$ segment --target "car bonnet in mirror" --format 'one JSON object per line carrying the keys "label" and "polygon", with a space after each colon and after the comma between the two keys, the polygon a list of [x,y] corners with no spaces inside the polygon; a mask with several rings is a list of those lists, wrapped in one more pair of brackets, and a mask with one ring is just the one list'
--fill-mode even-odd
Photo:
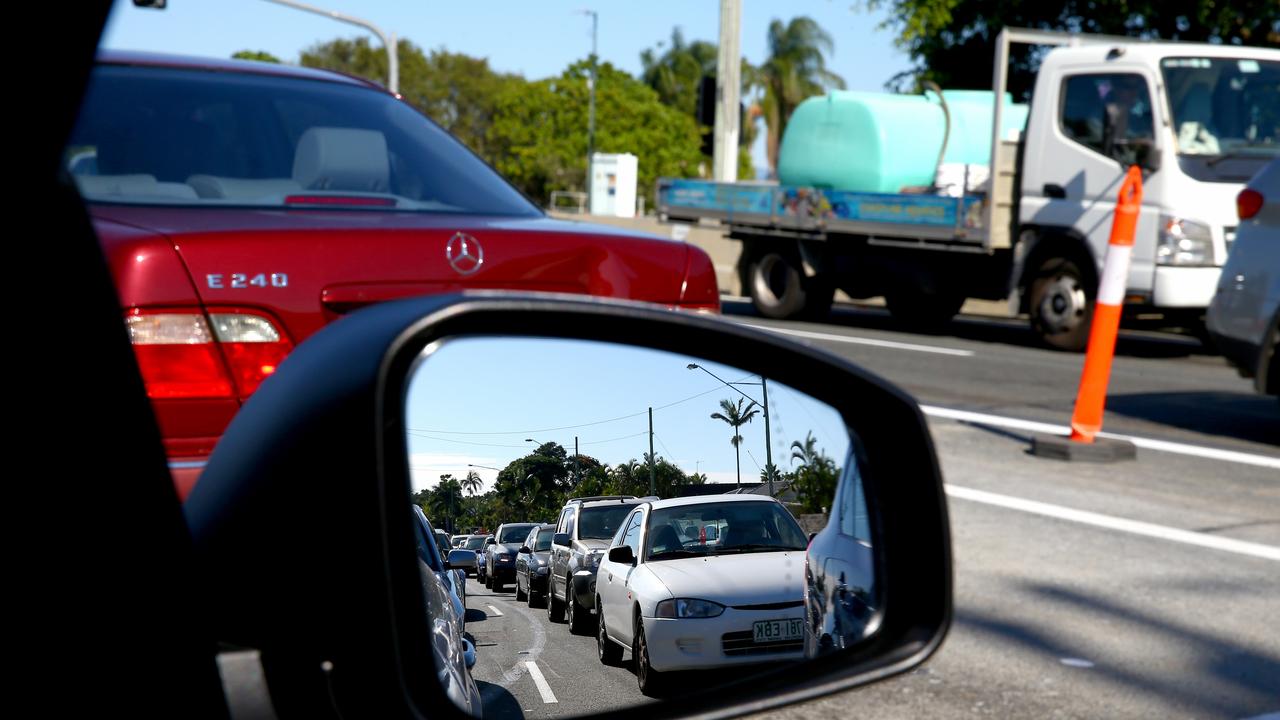
{"label": "car bonnet in mirror", "polygon": [[[879,617],[874,508],[862,484],[864,461],[860,442],[837,409],[781,381],[723,362],[638,346],[567,338],[460,336],[426,345],[408,379],[404,423],[414,501],[436,527],[451,533],[494,533],[497,541],[479,554],[480,577],[467,580],[465,628],[457,639],[434,638],[435,657],[451,699],[493,718],[534,707],[562,717],[620,709],[777,671],[873,636]],[[464,633],[476,639],[478,661],[468,669],[457,651]],[[525,523],[549,523],[530,553],[519,552],[531,527]],[[610,560],[608,549],[625,545],[633,550],[630,564]],[[423,581],[430,609],[449,606],[430,597],[449,588]]]}

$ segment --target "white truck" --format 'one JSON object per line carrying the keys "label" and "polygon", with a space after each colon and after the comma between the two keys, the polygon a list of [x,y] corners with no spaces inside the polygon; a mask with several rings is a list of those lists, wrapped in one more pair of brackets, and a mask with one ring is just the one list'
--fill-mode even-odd
{"label": "white truck", "polygon": [[[915,325],[944,323],[956,314],[967,297],[1008,301],[1010,314],[1025,313],[1043,342],[1060,349],[1083,349],[1119,186],[1130,163],[1144,170],[1144,195],[1125,298],[1127,317],[1157,313],[1175,326],[1199,328],[1235,235],[1235,197],[1252,175],[1280,154],[1280,50],[1223,45],[1160,42],[1007,28],[999,34],[993,82],[995,105],[988,183],[953,197],[934,192],[892,194],[855,192],[832,188],[660,179],[657,212],[670,223],[717,219],[743,245],[737,272],[761,315],[778,318],[825,314],[837,287],[855,299],[884,296],[894,318]],[[1021,133],[1001,134],[1011,44],[1050,46],[1037,71],[1026,127]]]}

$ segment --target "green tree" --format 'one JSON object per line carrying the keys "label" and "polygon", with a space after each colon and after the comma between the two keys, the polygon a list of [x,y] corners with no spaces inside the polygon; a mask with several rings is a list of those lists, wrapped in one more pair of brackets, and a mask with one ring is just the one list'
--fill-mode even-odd
{"label": "green tree", "polygon": [[835,51],[832,38],[816,21],[804,16],[794,18],[788,24],[776,19],[770,23],[767,35],[768,57],[758,71],[758,80],[763,90],[761,109],[768,130],[767,151],[771,170],[776,172],[779,147],[787,124],[796,107],[806,98],[824,93],[831,88],[845,88],[845,83],[841,77],[827,69],[825,56]]}
{"label": "green tree", "polygon": [[799,467],[791,474],[792,487],[795,491],[803,513],[816,513],[829,511],[839,479],[839,470],[834,461],[817,448],[816,440],[810,431],[803,442],[794,440],[790,446],[792,463],[799,463]]}
{"label": "green tree", "polygon": [[[546,204],[552,190],[582,190],[585,186],[589,62],[581,61],[568,68],[560,77],[504,88],[497,97],[494,121],[485,137],[491,161],[499,171],[534,200]],[[596,151],[604,153],[630,152],[638,156],[638,191],[651,207],[655,182],[659,176],[696,177],[701,157],[698,126],[692,117],[662,103],[654,90],[608,63],[598,65]]]}
{"label": "green tree", "polygon": [[[699,88],[703,76],[717,76],[718,44],[702,40],[686,41],[679,27],[673,29],[669,45],[660,42],[657,48],[643,50],[640,57],[642,68],[641,81],[655,90],[662,102],[696,119]],[[758,133],[759,105],[748,103],[747,112],[741,127],[738,169],[739,177],[746,178],[755,177],[749,150]],[[742,97],[746,100],[758,84],[759,71],[743,58],[741,66]],[[704,134],[714,131],[709,127],[701,127],[700,132]]]}
{"label": "green tree", "polygon": [[238,59],[279,64],[283,63],[280,59],[265,51],[260,50],[254,51],[245,49],[234,53],[231,57],[234,59]]}
{"label": "green tree", "polygon": [[[464,498],[461,483],[450,474],[440,475],[440,481],[430,493],[427,499],[426,508],[433,519],[449,532],[453,532],[462,511]],[[441,517],[444,521],[440,522]]]}
{"label": "green tree", "polygon": [[[864,4],[871,10],[887,10],[890,18],[884,25],[897,33],[896,44],[910,55],[916,66],[891,80],[890,87],[915,91],[927,79],[947,88],[990,89],[993,70],[995,39],[1003,27],[1022,27],[1162,39],[1280,47],[1280,3],[1271,0],[1071,0],[869,0]],[[1031,91],[1034,71],[1043,50],[1024,46],[1013,48],[1009,89],[1020,99],[1026,99]]]}
{"label": "green tree", "polygon": [[741,486],[740,457],[740,445],[744,438],[739,433],[739,428],[753,419],[760,411],[752,400],[744,409],[742,398],[738,398],[736,402],[726,399],[719,401],[723,412],[712,413],[709,418],[723,421],[731,427],[732,431],[730,442],[735,450],[735,462],[737,474],[737,484]]}
{"label": "green tree", "polygon": [[[478,154],[492,162],[492,154],[486,143],[487,132],[494,119],[496,101],[504,88],[510,85],[517,87],[527,84],[520,76],[494,72],[486,59],[438,50],[427,53],[410,41],[401,39],[397,44],[400,79],[400,93],[404,100],[432,119]],[[351,39],[337,39],[312,46],[301,53],[300,62],[303,66],[329,69],[366,78],[383,84],[387,77],[387,52],[379,45],[372,45],[365,37]]]}

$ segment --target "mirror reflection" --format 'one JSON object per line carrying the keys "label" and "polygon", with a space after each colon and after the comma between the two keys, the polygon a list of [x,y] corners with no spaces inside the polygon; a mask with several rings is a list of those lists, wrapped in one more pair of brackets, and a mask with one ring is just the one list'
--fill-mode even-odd
{"label": "mirror reflection", "polygon": [[[877,614],[872,518],[862,485],[859,443],[832,406],[778,381],[723,363],[634,346],[567,339],[467,337],[443,341],[425,349],[409,383],[406,422],[414,506],[422,524],[419,553],[436,557],[422,570],[440,680],[458,705],[482,717],[567,716],[609,711],[751,677],[849,646],[874,633]],[[432,599],[433,588],[454,601]]]}

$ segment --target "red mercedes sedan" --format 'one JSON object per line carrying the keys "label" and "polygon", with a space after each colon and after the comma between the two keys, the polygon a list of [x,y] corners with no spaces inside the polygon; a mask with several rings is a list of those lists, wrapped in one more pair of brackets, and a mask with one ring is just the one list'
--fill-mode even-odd
{"label": "red mercedes sedan", "polygon": [[329,322],[366,304],[408,296],[474,289],[511,289],[577,293],[645,301],[678,308],[718,312],[719,300],[713,264],[702,249],[654,236],[552,219],[444,130],[378,85],[336,73],[280,65],[131,53],[101,55],[77,127],[66,150],[65,165],[84,196],[116,282],[130,337],[163,435],[176,484],[184,498],[223,431],[241,405],[297,344]]}

